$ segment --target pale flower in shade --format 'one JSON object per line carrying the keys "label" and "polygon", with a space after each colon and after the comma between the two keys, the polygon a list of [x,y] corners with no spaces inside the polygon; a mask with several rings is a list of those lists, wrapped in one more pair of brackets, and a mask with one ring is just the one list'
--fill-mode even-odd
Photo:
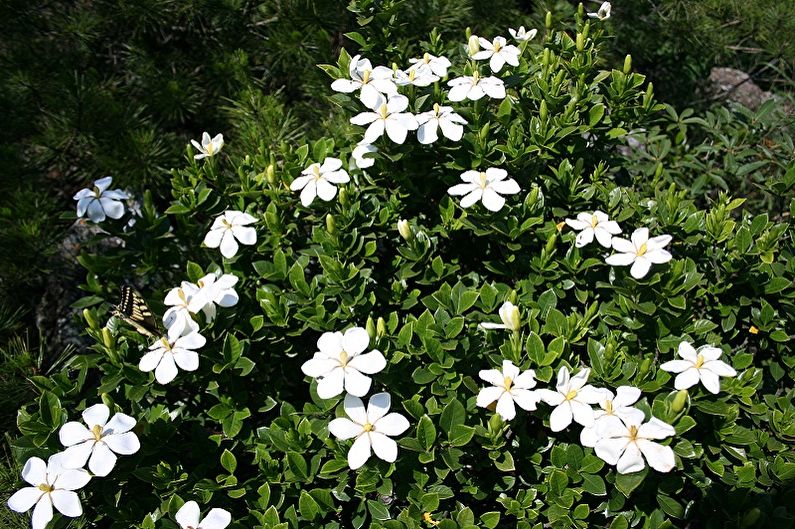
{"label": "pale flower in shade", "polygon": [[603,2],[600,7],[596,12],[591,12],[587,13],[588,17],[593,18],[597,18],[600,20],[605,20],[611,17],[611,9],[612,7],[610,2]]}
{"label": "pale flower in shade", "polygon": [[200,143],[195,140],[191,140],[192,145],[200,152],[194,156],[194,159],[199,160],[208,157],[212,157],[220,151],[224,145],[223,134],[218,134],[211,139],[210,135],[206,132],[204,132]]}
{"label": "pale flower in shade", "polygon": [[67,468],[82,468],[88,461],[88,468],[95,476],[107,476],[115,466],[117,459],[116,455],[132,455],[140,449],[140,444],[136,434],[131,431],[137,423],[135,419],[123,413],[116,413],[110,418],[110,409],[104,404],[100,403],[83,410],[82,417],[85,424],[76,421],[68,422],[59,429],[59,439],[66,448],[61,459],[63,466]]}
{"label": "pale flower in shade", "polygon": [[519,42],[523,42],[531,40],[535,37],[537,33],[537,29],[532,29],[527,31],[524,26],[520,26],[517,31],[511,28],[508,30],[510,34],[515,40]]}
{"label": "pale flower in shade", "polygon": [[231,523],[231,514],[226,510],[219,508],[214,508],[210,510],[204,518],[201,518],[200,508],[195,501],[188,501],[179,509],[175,515],[175,519],[182,529],[224,529]]}
{"label": "pale flower in shade", "polygon": [[448,81],[448,86],[451,86],[448,96],[449,100],[453,102],[458,102],[468,99],[473,100],[478,100],[487,95],[492,98],[497,99],[503,99],[506,95],[504,84],[502,80],[496,77],[491,76],[482,78],[476,70],[471,76],[464,76]]}
{"label": "pale flower in shade", "polygon": [[167,294],[164,300],[164,304],[169,307],[165,312],[162,320],[165,327],[168,331],[169,336],[175,339],[183,334],[199,331],[199,324],[192,318],[191,313],[196,312],[190,309],[193,297],[199,292],[199,287],[191,282],[183,281],[180,287],[172,288]]}
{"label": "pale flower in shade", "polygon": [[507,177],[507,171],[497,168],[489,168],[484,171],[470,170],[461,174],[461,178],[464,182],[448,189],[448,194],[455,196],[463,196],[460,203],[462,208],[470,207],[479,201],[489,210],[495,212],[501,210],[505,203],[505,199],[502,195],[510,195],[519,193],[521,189],[515,180]]}
{"label": "pale flower in shade", "polygon": [[668,472],[675,467],[675,460],[674,453],[670,446],[665,446],[655,442],[674,435],[676,430],[670,425],[654,417],[647,422],[642,424],[643,419],[636,417],[626,417],[619,421],[609,421],[601,422],[598,429],[599,438],[594,447],[596,455],[609,464],[617,466],[618,473],[625,474],[640,471],[645,467],[644,458],[650,467],[660,472]]}
{"label": "pale flower in shade", "polygon": [[364,135],[363,143],[373,143],[385,133],[394,143],[403,144],[409,130],[416,130],[418,126],[416,118],[413,114],[405,112],[409,104],[408,97],[398,94],[386,99],[379,95],[369,112],[363,112],[350,119],[350,123],[362,126],[369,125]]}
{"label": "pale flower in shade", "polygon": [[83,512],[79,497],[75,491],[83,487],[90,481],[91,477],[89,473],[82,469],[67,469],[63,467],[60,453],[50,457],[47,463],[37,457],[32,457],[27,460],[22,471],[22,479],[32,486],[20,489],[8,499],[8,505],[11,510],[18,512],[25,512],[33,508],[32,519],[32,529],[44,529],[53,517],[53,506],[63,515],[72,518],[81,516]]}
{"label": "pale flower in shade", "polygon": [[187,371],[195,371],[199,365],[199,355],[194,350],[205,345],[206,339],[196,331],[174,339],[169,337],[162,337],[149,347],[149,351],[141,359],[139,363],[139,369],[144,372],[155,371],[155,378],[161,384],[166,384],[172,381],[178,373],[178,368]]}
{"label": "pale flower in shade", "polygon": [[412,67],[404,71],[402,70],[395,71],[395,83],[399,86],[406,86],[410,85],[420,87],[425,87],[439,80],[439,76],[435,75],[428,65],[421,64],[415,67]]}
{"label": "pale flower in shade", "polygon": [[664,247],[668,245],[673,238],[669,235],[665,235],[649,238],[649,229],[644,227],[634,231],[630,240],[617,237],[612,237],[612,247],[617,252],[606,258],[605,263],[614,266],[627,266],[631,265],[630,274],[637,279],[643,278],[649,271],[652,264],[662,264],[671,260],[672,256]]}
{"label": "pale flower in shade", "polygon": [[354,163],[358,168],[363,169],[368,168],[373,166],[375,162],[375,153],[379,152],[376,146],[366,143],[360,143],[352,150],[352,156],[354,160]]}
{"label": "pale flower in shade", "polygon": [[290,189],[294,191],[301,190],[300,197],[303,206],[308,207],[317,196],[324,201],[331,201],[336,196],[337,190],[336,186],[350,181],[349,175],[342,167],[342,161],[336,158],[326,157],[322,163],[313,163],[301,172],[301,176],[297,177],[290,185]]}
{"label": "pale flower in shade", "polygon": [[452,107],[442,106],[434,104],[433,110],[422,113],[416,116],[419,126],[417,130],[418,141],[423,144],[429,144],[435,142],[438,138],[438,130],[441,129],[443,135],[447,138],[453,141],[458,141],[462,138],[464,130],[463,125],[467,124],[466,120],[454,111]]}
{"label": "pale flower in shade", "polygon": [[479,323],[480,328],[491,330],[492,329],[506,329],[516,332],[520,330],[520,325],[521,325],[519,308],[509,301],[505,301],[499,310],[499,315],[502,322],[501,324],[488,322]]}
{"label": "pale flower in shade", "polygon": [[446,77],[451,63],[446,57],[440,56],[434,56],[426,52],[421,59],[413,58],[408,61],[412,64],[408,70],[419,68],[426,64],[434,74],[439,77]]}
{"label": "pale flower in shade", "polygon": [[594,411],[591,406],[598,403],[603,397],[603,391],[586,384],[591,370],[587,368],[581,369],[575,376],[571,377],[568,368],[564,366],[559,371],[557,379],[556,390],[542,389],[536,390],[541,400],[552,406],[555,406],[550,416],[550,428],[555,432],[562,431],[570,425],[572,420],[583,426],[587,427],[594,424]]}
{"label": "pale flower in shade", "polygon": [[238,242],[245,245],[251,245],[255,244],[257,239],[256,230],[248,225],[256,222],[256,218],[249,214],[235,210],[228,210],[215,219],[211,227],[204,240],[204,244],[210,248],[220,248],[221,253],[224,257],[229,258],[235,256],[239,248]]}
{"label": "pale flower in shade", "polygon": [[381,459],[390,463],[396,461],[398,449],[397,444],[391,437],[397,436],[405,432],[410,425],[407,419],[399,413],[388,413],[391,405],[391,399],[389,393],[376,393],[370,398],[366,409],[361,399],[351,394],[346,395],[344,401],[345,412],[349,418],[335,418],[329,423],[328,430],[340,440],[355,439],[348,453],[348,463],[352,471],[362,467],[371,456],[373,452]]}
{"label": "pale flower in shade", "polygon": [[493,72],[499,72],[506,63],[512,66],[518,66],[520,51],[516,46],[507,44],[505,37],[498,36],[490,42],[481,36],[479,39],[480,50],[471,57],[476,60],[484,60],[488,59],[490,67]]}
{"label": "pale flower in shade", "polygon": [[575,219],[565,219],[566,224],[578,232],[575,243],[576,247],[580,248],[592,242],[595,237],[599,244],[606,248],[611,248],[612,244],[613,236],[622,232],[617,222],[609,220],[608,216],[602,211],[597,210],[592,213],[579,213]]}
{"label": "pale flower in shade", "polygon": [[234,288],[238,281],[238,277],[232,274],[222,274],[210,273],[199,279],[196,284],[197,290],[191,297],[188,306],[188,310],[193,313],[203,312],[207,322],[213,321],[217,313],[216,306],[220,306],[226,308],[236,305],[240,298]]}
{"label": "pale flower in shade", "polygon": [[581,445],[589,447],[594,447],[599,438],[598,429],[603,421],[619,420],[626,418],[633,419],[642,422],[645,416],[642,411],[631,406],[637,402],[641,395],[640,389],[629,386],[622,386],[617,388],[615,396],[609,389],[602,389],[603,394],[602,398],[598,403],[601,408],[594,411],[594,424],[588,427],[584,427],[580,435]]}
{"label": "pale flower in shade", "polygon": [[737,373],[730,365],[718,359],[722,354],[722,350],[716,347],[706,345],[699,347],[696,351],[690,343],[683,341],[679,344],[677,353],[683,359],[665,362],[660,366],[662,370],[678,374],[675,379],[674,385],[677,390],[687,389],[701,382],[710,393],[717,394],[720,390],[720,377],[734,377]]}
{"label": "pale flower in shade", "polygon": [[337,79],[331,85],[332,90],[339,92],[349,93],[360,90],[359,97],[362,103],[369,108],[376,106],[377,99],[382,95],[393,95],[397,93],[397,88],[393,80],[393,70],[383,66],[373,67],[368,59],[361,59],[359,54],[350,59],[349,68],[350,79]]}
{"label": "pale flower in shade", "polygon": [[322,334],[317,343],[318,350],[313,357],[302,365],[301,370],[307,376],[318,379],[317,391],[319,398],[328,399],[339,395],[345,391],[359,397],[366,395],[371,385],[371,379],[368,375],[378,373],[386,367],[386,360],[381,352],[377,350],[363,353],[368,348],[370,339],[366,329],[359,327],[347,329],[344,334],[340,332],[326,332]]}
{"label": "pale flower in shade", "polygon": [[104,221],[106,218],[119,219],[124,215],[124,205],[121,201],[130,197],[127,193],[119,189],[113,190],[108,189],[112,182],[112,177],[108,176],[95,181],[92,189],[83,189],[76,193],[73,198],[78,201],[77,208],[77,217],[83,217],[87,215],[92,222],[97,223]]}
{"label": "pale flower in shade", "polygon": [[539,399],[538,395],[530,389],[536,386],[534,370],[527,370],[523,372],[509,360],[503,360],[502,371],[496,369],[484,370],[479,371],[479,377],[493,386],[481,389],[477,397],[477,406],[486,407],[496,401],[496,412],[506,421],[512,420],[516,414],[514,403],[527,411],[535,410]]}

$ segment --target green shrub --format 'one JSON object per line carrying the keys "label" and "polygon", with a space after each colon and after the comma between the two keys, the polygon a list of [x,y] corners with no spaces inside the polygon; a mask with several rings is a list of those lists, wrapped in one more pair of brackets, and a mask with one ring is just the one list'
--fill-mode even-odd
{"label": "green shrub", "polygon": [[[18,412],[20,436],[11,443],[18,462],[62,451],[58,429],[98,402],[135,418],[140,451],[120,458],[109,477],[96,477],[82,490],[85,521],[105,527],[175,528],[175,513],[188,501],[232,512],[232,528],[363,527],[784,527],[792,525],[793,435],[791,317],[795,295],[791,213],[756,214],[743,208],[744,199],[713,193],[714,175],[691,191],[679,159],[648,176],[649,160],[621,155],[629,131],[647,129],[650,153],[668,132],[654,114],[664,108],[628,58],[620,68],[603,70],[598,61],[605,41],[600,22],[586,20],[580,11],[570,33],[549,26],[524,45],[519,66],[500,70],[508,97],[449,103],[446,82],[401,88],[416,115],[444,101],[467,121],[460,143],[442,136],[430,145],[419,144],[413,132],[402,145],[380,138],[373,166],[362,170],[350,162],[365,129],[345,122],[364,110],[355,95],[328,91],[329,118],[308,126],[325,134],[306,144],[280,126],[290,117],[279,104],[260,114],[257,94],[234,108],[237,121],[221,151],[200,161],[189,146],[185,166],[172,172],[170,205],[165,211],[156,205],[164,198],[147,191],[134,226],[126,228],[128,217],[102,225],[125,244],[110,253],[86,247],[80,262],[87,270],[83,308],[92,347],[74,357],[62,373],[30,377],[41,397]],[[506,422],[493,409],[477,406],[481,371],[501,367],[505,360],[534,371],[538,388],[554,389],[558,372],[590,373],[589,383],[601,388],[637,387],[643,393],[635,409],[672,426],[675,434],[659,441],[675,453],[674,468],[620,474],[581,442],[579,425],[550,429],[551,406],[543,402]],[[358,471],[349,470],[349,443],[329,434],[330,421],[344,417],[343,395],[321,399],[316,382],[301,373],[323,333],[362,328],[387,361],[384,369],[373,374],[369,397],[383,390],[391,395],[391,409],[409,420],[393,464],[372,456]],[[133,282],[158,316],[180,281],[199,283],[208,272],[235,275],[237,301],[210,318],[196,306],[191,309],[206,344],[192,343],[200,355],[198,369],[152,375],[138,368],[142,356],[162,341],[135,332],[110,312],[120,286]],[[604,263],[609,251],[595,242],[580,248],[565,220],[596,209],[608,213],[629,237],[636,228],[648,228],[652,236],[670,235],[672,260],[653,265],[647,274]],[[450,79],[489,71],[485,62],[467,59],[465,38],[445,40],[434,31],[427,42],[383,46],[398,18],[364,25],[354,38],[369,55],[408,66],[407,58],[427,53],[451,58]],[[717,395],[700,384],[679,392],[663,364],[674,359],[681,342],[716,345],[738,374],[721,379]],[[502,167],[521,189],[498,208],[493,199],[464,208],[448,191],[465,171]],[[329,157],[340,159],[350,181],[338,173],[335,197],[302,205],[295,180]],[[211,232],[225,211],[247,212],[257,233],[236,232],[242,243],[231,258],[223,258]],[[771,189],[793,210],[791,174],[781,171]],[[334,79],[346,77],[351,57],[343,50],[337,64],[322,67]],[[728,163],[712,169],[733,192],[738,174]],[[497,321],[499,311],[508,329],[483,329],[479,324]]]}

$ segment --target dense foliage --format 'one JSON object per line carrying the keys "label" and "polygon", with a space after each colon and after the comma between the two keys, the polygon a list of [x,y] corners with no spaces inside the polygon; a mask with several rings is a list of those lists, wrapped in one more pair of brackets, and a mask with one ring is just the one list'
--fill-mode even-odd
{"label": "dense foliage", "polygon": [[[121,458],[110,476],[94,478],[82,492],[85,524],[107,527],[175,528],[174,515],[186,500],[232,512],[232,527],[363,527],[787,527],[793,525],[793,352],[791,344],[795,270],[792,245],[795,177],[792,141],[774,104],[758,110],[717,109],[700,117],[662,104],[631,61],[607,66],[605,22],[586,19],[581,10],[570,19],[548,22],[522,49],[521,62],[496,74],[505,81],[508,98],[449,103],[446,82],[400,89],[411,100],[407,112],[421,113],[444,101],[468,121],[462,140],[419,144],[413,132],[402,145],[380,138],[374,166],[359,170],[351,154],[365,129],[347,122],[364,109],[354,94],[334,93],[330,81],[349,76],[348,50],[291,86],[325,102],[322,111],[286,110],[284,94],[246,82],[239,99],[219,112],[221,91],[195,105],[231,120],[221,152],[197,161],[190,146],[163,193],[155,180],[162,163],[147,174],[128,172],[117,183],[136,192],[141,214],[107,221],[79,256],[86,275],[79,304],[92,346],[68,358],[67,368],[29,376],[38,400],[21,408],[11,446],[17,462],[60,452],[59,428],[99,401],[136,419],[141,451]],[[476,406],[481,369],[499,368],[506,359],[535,372],[539,387],[553,388],[559,368],[591,369],[589,383],[599,387],[635,386],[644,393],[636,408],[675,427],[676,435],[660,442],[676,453],[676,469],[621,474],[581,444],[578,424],[553,433],[546,403],[507,422],[492,410]],[[388,362],[369,392],[388,391],[393,409],[409,419],[394,465],[374,457],[354,472],[346,459],[350,444],[329,434],[329,421],[344,416],[342,395],[324,400],[300,366],[314,354],[321,333],[363,326]],[[197,371],[182,371],[167,385],[137,366],[152,341],[110,315],[121,285],[133,283],[160,316],[170,289],[215,271],[236,276],[239,301],[210,320],[200,312],[195,316],[206,343]],[[456,4],[430,3],[440,11],[406,13],[396,1],[375,12],[370,1],[353,2],[346,45],[378,64],[406,66],[425,52],[451,58],[450,78],[488,72],[486,63],[468,60],[464,31],[450,32]],[[636,280],[626,267],[608,267],[601,245],[578,247],[565,219],[598,209],[620,223],[623,237],[644,226],[654,235],[671,234],[673,259]],[[699,385],[677,393],[672,374],[660,369],[682,342],[717,345],[738,376],[723,379],[717,396]],[[466,209],[447,191],[465,170],[503,167],[522,189],[495,213],[478,204]],[[290,186],[307,166],[340,157],[351,178],[330,202],[317,199],[306,207]],[[242,245],[230,259],[201,244],[216,218],[227,210],[245,211],[256,219],[256,245]],[[521,325],[517,332],[481,329],[478,323],[495,321],[505,300],[519,307]],[[297,52],[281,57],[283,71],[304,70],[307,33],[279,37]],[[165,146],[200,135],[182,115],[173,136],[154,136]],[[487,38],[506,33],[506,20],[502,27],[475,30]],[[176,54],[175,60],[204,62],[197,52]],[[97,165],[97,176],[123,167]],[[111,249],[104,243],[110,235],[122,242]],[[415,24],[431,36],[418,42]]]}

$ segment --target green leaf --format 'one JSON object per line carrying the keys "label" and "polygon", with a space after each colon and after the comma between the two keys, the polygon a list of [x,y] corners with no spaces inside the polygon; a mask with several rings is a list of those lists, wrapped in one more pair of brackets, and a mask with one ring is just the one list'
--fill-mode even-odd
{"label": "green leaf", "polygon": [[298,481],[305,481],[308,477],[308,470],[307,463],[303,456],[296,452],[288,452],[287,457],[287,462],[290,469],[296,477]]}
{"label": "green leaf", "polygon": [[601,476],[592,474],[582,474],[583,482],[583,490],[594,496],[606,496],[606,485],[604,480]]}
{"label": "green leaf", "polygon": [[648,468],[644,468],[643,470],[637,472],[626,474],[617,474],[615,483],[616,487],[627,499],[631,494],[644,480],[648,473]]}
{"label": "green leaf", "polygon": [[304,490],[302,490],[299,497],[299,511],[304,519],[311,521],[315,519],[319,513],[320,510],[318,504],[312,496]]}
{"label": "green leaf", "polygon": [[236,468],[237,464],[236,458],[233,453],[226,449],[222,453],[220,460],[222,467],[227,470],[231,474],[233,474]]}
{"label": "green leaf", "polygon": [[421,447],[428,452],[433,446],[436,436],[436,430],[432,421],[428,415],[423,415],[418,423],[416,437]]}
{"label": "green leaf", "polygon": [[374,520],[383,521],[391,519],[387,506],[380,502],[372,500],[367,500],[367,506],[370,513]]}
{"label": "green leaf", "polygon": [[468,444],[474,435],[475,431],[475,428],[461,424],[453,426],[448,434],[448,439],[451,446],[458,447]]}
{"label": "green leaf", "polygon": [[464,407],[458,399],[453,399],[447,404],[442,412],[439,422],[439,424],[442,430],[449,434],[453,427],[464,423],[466,418],[466,412]]}

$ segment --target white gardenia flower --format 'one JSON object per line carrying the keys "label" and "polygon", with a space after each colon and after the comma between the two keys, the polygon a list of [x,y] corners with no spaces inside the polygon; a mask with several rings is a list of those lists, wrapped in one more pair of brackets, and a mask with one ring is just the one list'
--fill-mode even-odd
{"label": "white gardenia flower", "polygon": [[579,213],[575,219],[565,219],[566,224],[570,226],[573,230],[579,231],[575,243],[576,247],[580,248],[592,242],[595,236],[600,245],[606,248],[611,248],[613,236],[622,232],[617,222],[609,220],[608,216],[601,211],[597,210],[592,213]]}
{"label": "white gardenia flower", "polygon": [[508,30],[510,34],[516,41],[521,42],[532,40],[536,36],[537,32],[536,28],[529,31],[525,30],[524,26],[520,26],[518,30],[515,30],[511,28]]}
{"label": "white gardenia flower", "polygon": [[606,258],[605,263],[614,266],[627,266],[631,264],[630,274],[637,279],[643,278],[648,272],[652,264],[661,264],[672,260],[672,255],[663,248],[670,243],[672,238],[669,234],[650,238],[648,228],[636,229],[631,236],[631,241],[616,237],[612,238],[612,248],[618,252]]}
{"label": "white gardenia flower", "polygon": [[416,130],[418,126],[417,120],[413,114],[405,112],[409,104],[408,98],[399,94],[391,96],[388,100],[379,94],[374,103],[370,108],[374,111],[360,113],[349,120],[352,124],[364,126],[369,125],[363,139],[363,143],[373,143],[385,133],[394,143],[403,144],[409,130]]}
{"label": "white gardenia flower", "polygon": [[518,66],[520,51],[516,46],[507,44],[505,37],[498,36],[490,42],[481,36],[479,39],[480,50],[471,57],[476,60],[481,60],[490,59],[489,66],[494,73],[499,72],[506,63],[512,66]]}
{"label": "white gardenia flower", "polygon": [[594,411],[591,406],[601,401],[603,396],[602,390],[586,384],[590,372],[590,368],[583,368],[575,376],[571,377],[568,368],[564,366],[559,371],[557,379],[556,390],[540,389],[536,391],[541,399],[548,404],[555,407],[550,416],[550,427],[553,432],[558,432],[568,427],[573,420],[579,424],[586,427],[594,425]]}
{"label": "white gardenia flower", "polygon": [[342,167],[342,161],[336,158],[326,157],[322,164],[315,162],[301,172],[302,176],[297,177],[290,185],[290,189],[294,191],[301,190],[300,198],[303,206],[307,207],[318,197],[325,201],[330,201],[336,196],[337,190],[335,185],[347,183],[351,180],[348,174]]}
{"label": "white gardenia flower", "polygon": [[618,473],[623,474],[640,471],[645,467],[644,458],[653,469],[662,472],[668,472],[675,467],[674,453],[670,446],[665,446],[652,441],[666,438],[675,435],[675,429],[670,425],[654,417],[642,425],[643,418],[627,417],[619,421],[607,421],[600,423],[598,434],[600,438],[595,445],[595,454],[609,464],[617,466]]}
{"label": "white gardenia flower", "polygon": [[506,95],[504,84],[502,80],[496,77],[491,76],[482,78],[476,70],[471,76],[464,76],[448,81],[448,84],[451,88],[448,94],[449,101],[458,102],[467,99],[473,100],[478,100],[487,95],[492,98],[497,99],[503,99]]}
{"label": "white gardenia flower", "polygon": [[363,104],[369,108],[375,108],[377,100],[382,95],[393,95],[397,93],[397,88],[393,80],[393,71],[387,67],[379,66],[374,69],[368,59],[361,59],[359,54],[350,59],[349,69],[350,79],[337,79],[330,85],[334,91],[348,93],[360,90],[359,97]]}
{"label": "white gardenia flower", "polygon": [[175,519],[182,529],[224,529],[231,523],[231,514],[226,510],[219,508],[212,508],[209,512],[203,519],[200,519],[200,510],[198,504],[194,501],[188,501],[176,512]]}
{"label": "white gardenia flower", "polygon": [[122,217],[124,213],[124,205],[121,201],[130,197],[127,193],[119,189],[113,190],[109,190],[108,188],[112,182],[112,177],[108,176],[95,181],[92,189],[83,189],[76,193],[73,198],[78,201],[77,208],[77,216],[80,217],[88,216],[92,222],[97,223],[104,221],[108,217],[114,219],[118,219]]}
{"label": "white gardenia flower", "polygon": [[417,67],[411,67],[404,71],[402,70],[395,71],[395,83],[399,86],[404,86],[411,85],[421,87],[425,87],[439,80],[439,76],[435,75],[429,66],[421,63],[418,65],[414,65]]}
{"label": "white gardenia flower", "polygon": [[437,57],[426,52],[421,59],[413,58],[408,61],[413,65],[408,69],[418,68],[424,65],[427,65],[433,73],[440,78],[447,76],[447,69],[451,66],[451,62],[445,57],[441,56]]}
{"label": "white gardenia flower", "polygon": [[584,427],[580,435],[581,445],[589,447],[594,447],[599,438],[598,429],[603,421],[619,420],[626,418],[632,419],[642,422],[645,416],[642,411],[631,406],[637,402],[641,395],[640,389],[629,386],[622,386],[617,388],[615,396],[609,389],[602,389],[602,398],[598,403],[601,409],[594,410],[594,424],[589,427]]}
{"label": "white gardenia flower", "polygon": [[149,351],[141,359],[139,363],[139,369],[144,372],[155,371],[155,379],[161,384],[166,384],[172,381],[178,373],[177,366],[186,371],[195,371],[199,365],[199,355],[194,350],[206,345],[206,339],[196,331],[174,339],[167,337],[162,337],[149,347]]}
{"label": "white gardenia flower", "polygon": [[605,20],[611,17],[611,2],[603,2],[597,12],[591,12],[587,13],[588,17],[594,18],[598,18],[600,20]]}
{"label": "white gardenia flower", "polygon": [[192,145],[199,151],[199,154],[194,155],[194,160],[199,160],[207,157],[211,157],[218,153],[222,148],[224,144],[223,134],[218,134],[211,139],[210,135],[206,132],[203,132],[201,142],[201,144],[195,140],[191,140]]}
{"label": "white gardenia flower", "polygon": [[76,421],[68,422],[59,429],[59,439],[66,449],[62,454],[62,463],[64,467],[73,469],[82,468],[88,461],[88,468],[95,476],[107,476],[115,466],[117,459],[116,455],[130,455],[135,453],[141,448],[136,434],[131,431],[136,424],[135,418],[122,413],[116,413],[110,418],[110,409],[105,404],[99,403],[84,410],[82,415],[85,425]]}
{"label": "white gardenia flower", "polygon": [[190,309],[192,299],[199,291],[199,287],[191,282],[183,281],[180,287],[173,288],[169,291],[164,300],[164,304],[170,307],[164,314],[162,320],[164,325],[168,332],[169,336],[173,339],[190,332],[199,332],[199,324],[192,318],[191,313],[197,312]]}
{"label": "white gardenia flower", "polygon": [[224,257],[229,258],[233,257],[237,252],[239,247],[238,242],[247,245],[252,245],[256,243],[256,230],[248,225],[256,222],[256,218],[249,214],[235,210],[228,210],[215,219],[211,227],[204,240],[204,244],[210,248],[220,248],[221,253]]}
{"label": "white gardenia flower", "polygon": [[463,125],[468,123],[463,117],[454,112],[453,108],[451,107],[434,104],[433,110],[422,113],[416,116],[419,126],[417,130],[417,136],[420,143],[425,144],[429,144],[435,142],[438,138],[437,130],[440,128],[444,136],[453,141],[459,141],[463,135]]}
{"label": "white gardenia flower", "polygon": [[212,322],[216,315],[216,305],[223,307],[231,307],[237,304],[239,297],[234,288],[238,281],[238,277],[232,274],[227,274],[219,275],[215,273],[210,273],[199,279],[196,286],[197,290],[190,298],[188,306],[188,310],[193,313],[197,313],[201,310],[204,314],[207,322]]}
{"label": "white gardenia flower", "polygon": [[516,415],[514,402],[523,409],[529,411],[535,410],[540,397],[530,389],[536,386],[534,370],[529,369],[520,374],[520,369],[509,360],[503,360],[502,371],[494,369],[479,371],[479,377],[494,386],[481,389],[477,397],[477,406],[486,407],[496,401],[496,412],[506,421],[513,419]]}
{"label": "white gardenia flower", "polygon": [[381,351],[375,350],[362,354],[368,348],[370,339],[366,329],[359,327],[353,327],[344,332],[326,332],[322,334],[317,343],[318,350],[313,357],[302,365],[301,370],[307,376],[318,379],[317,391],[319,398],[328,399],[339,395],[344,391],[359,397],[366,395],[371,385],[371,378],[367,376],[380,372],[386,367],[386,361]]}
{"label": "white gardenia flower", "polygon": [[373,155],[378,152],[378,148],[373,145],[366,143],[359,143],[352,152],[352,156],[354,160],[354,163],[358,168],[363,169],[373,166],[375,162],[375,158]]}
{"label": "white gardenia flower", "polygon": [[26,512],[35,506],[32,515],[32,529],[44,529],[53,517],[53,506],[63,515],[69,517],[80,517],[83,512],[79,497],[74,491],[83,487],[90,481],[91,477],[89,473],[82,469],[65,469],[61,462],[61,453],[50,457],[47,463],[37,457],[32,457],[28,459],[24,466],[21,474],[23,479],[32,486],[20,489],[8,499],[8,505],[11,510],[18,512]]}
{"label": "white gardenia flower", "polygon": [[515,331],[519,331],[521,325],[519,308],[511,303],[510,301],[506,301],[499,309],[499,315],[503,323],[500,324],[488,322],[480,323],[479,326],[484,329],[505,329]]}
{"label": "white gardenia flower", "polygon": [[509,195],[519,193],[521,189],[515,179],[507,178],[507,171],[497,168],[489,168],[484,171],[469,170],[461,174],[461,178],[465,183],[456,185],[448,189],[448,194],[455,196],[464,196],[460,203],[462,208],[468,208],[480,200],[489,211],[497,212],[505,205],[505,199],[500,195]]}
{"label": "white gardenia flower", "polygon": [[719,377],[734,377],[737,373],[730,365],[718,359],[722,354],[722,350],[716,347],[706,345],[699,347],[696,351],[690,343],[683,341],[678,346],[678,354],[683,360],[674,360],[664,363],[660,366],[662,370],[678,374],[674,384],[677,390],[687,389],[701,382],[707,390],[714,394],[720,393],[720,382]]}
{"label": "white gardenia flower", "polygon": [[328,425],[329,432],[340,440],[355,439],[348,453],[348,462],[351,469],[355,470],[361,467],[371,457],[371,449],[381,459],[390,463],[396,460],[398,448],[396,442],[391,437],[398,436],[407,430],[410,426],[408,420],[402,415],[398,413],[388,413],[391,403],[390,395],[386,392],[375,394],[370,398],[366,409],[361,399],[351,394],[346,395],[344,401],[344,409],[349,418],[335,418]]}

